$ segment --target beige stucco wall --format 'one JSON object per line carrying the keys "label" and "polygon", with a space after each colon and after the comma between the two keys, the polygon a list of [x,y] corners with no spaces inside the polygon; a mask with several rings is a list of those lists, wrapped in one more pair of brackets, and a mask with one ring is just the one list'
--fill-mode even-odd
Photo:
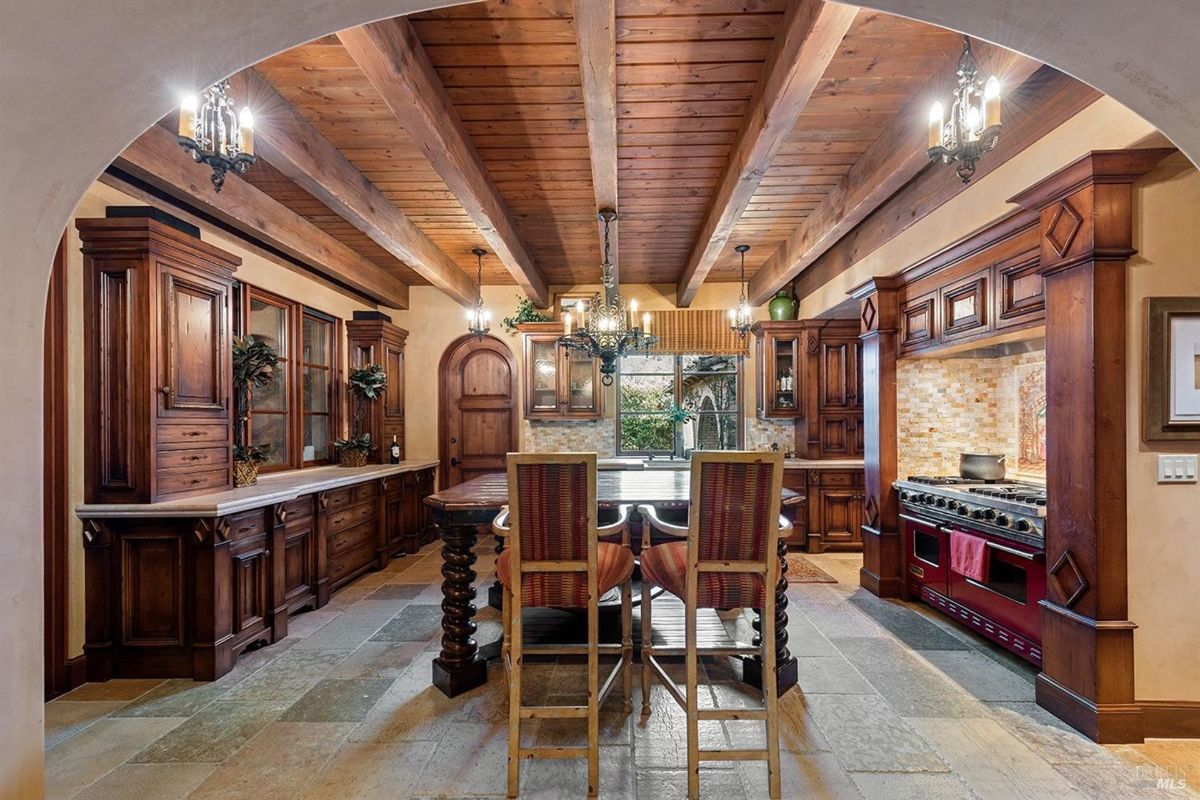
{"label": "beige stucco wall", "polygon": [[1200,453],[1200,441],[1171,443],[1141,441],[1140,393],[1144,358],[1144,298],[1156,296],[1200,296],[1200,225],[1200,175],[1181,155],[1172,157],[1136,184],[1134,198],[1134,242],[1139,254],[1130,261],[1128,290],[1127,429],[1129,616],[1139,627],[1135,635],[1135,680],[1138,700],[1200,700],[1200,670],[1195,662],[1200,649],[1200,622],[1193,611],[1200,605],[1200,486],[1195,484],[1161,485],[1157,483],[1157,454],[1167,452]]}
{"label": "beige stucco wall", "polygon": [[[1200,176],[1182,156],[1173,157],[1138,183],[1135,193],[1135,246],[1140,252],[1131,263],[1128,346],[1128,492],[1129,618],[1139,626],[1135,636],[1135,687],[1137,700],[1200,700],[1200,671],[1194,662],[1200,649],[1200,622],[1190,610],[1200,604],[1200,491],[1196,485],[1159,486],[1156,481],[1156,452],[1200,452],[1200,442],[1187,445],[1145,445],[1140,440],[1140,386],[1142,362],[1142,301],[1147,295],[1200,295],[1200,269],[1195,261],[1200,250]],[[891,275],[1014,210],[1005,200],[1093,149],[1123,148],[1158,139],[1151,125],[1109,98],[1102,98],[1056,130],[863,259],[851,269],[801,301],[801,316],[814,316],[844,300],[845,292],[873,275]]]}

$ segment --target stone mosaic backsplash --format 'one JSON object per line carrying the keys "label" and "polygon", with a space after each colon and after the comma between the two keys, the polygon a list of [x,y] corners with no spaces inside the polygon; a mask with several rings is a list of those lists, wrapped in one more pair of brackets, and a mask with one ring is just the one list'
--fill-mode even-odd
{"label": "stone mosaic backsplash", "polygon": [[899,475],[957,475],[960,452],[1005,453],[1010,476],[1037,479],[1045,477],[1045,351],[1038,351],[994,358],[902,359],[897,368]]}
{"label": "stone mosaic backsplash", "polygon": [[[522,421],[525,452],[596,451],[600,457],[611,457],[615,455],[616,447],[615,419],[605,418],[600,420]],[[744,443],[746,450],[769,450],[772,443],[778,443],[782,451],[789,451],[794,445],[795,436],[793,423],[773,420],[760,420],[748,412],[745,421],[746,425]]]}

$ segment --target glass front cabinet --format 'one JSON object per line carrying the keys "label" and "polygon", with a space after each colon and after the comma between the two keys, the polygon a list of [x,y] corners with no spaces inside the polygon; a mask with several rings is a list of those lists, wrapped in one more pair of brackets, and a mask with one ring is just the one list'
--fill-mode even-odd
{"label": "glass front cabinet", "polygon": [[756,323],[753,330],[756,340],[755,360],[757,379],[757,413],[760,418],[795,418],[803,416],[803,356],[804,328],[803,323],[797,321],[767,322]]}
{"label": "glass front cabinet", "polygon": [[519,326],[524,342],[524,414],[526,419],[599,419],[602,415],[602,395],[598,362],[585,355],[559,347],[556,341],[563,332],[562,323],[526,323]]}

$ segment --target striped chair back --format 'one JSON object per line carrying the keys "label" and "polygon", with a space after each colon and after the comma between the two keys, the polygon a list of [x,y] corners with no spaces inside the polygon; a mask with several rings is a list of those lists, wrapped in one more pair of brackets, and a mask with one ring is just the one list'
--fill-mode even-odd
{"label": "striped chair back", "polygon": [[695,570],[685,566],[690,598],[683,599],[699,607],[724,608],[747,607],[762,609],[779,575],[778,542],[783,470],[782,453],[706,451],[692,454],[687,564],[696,564]]}
{"label": "striped chair back", "polygon": [[505,546],[513,552],[510,557],[514,575],[521,575],[519,604],[559,607],[586,607],[590,584],[597,581],[597,540],[596,453],[556,453],[538,454],[508,453],[507,458],[511,531]]}

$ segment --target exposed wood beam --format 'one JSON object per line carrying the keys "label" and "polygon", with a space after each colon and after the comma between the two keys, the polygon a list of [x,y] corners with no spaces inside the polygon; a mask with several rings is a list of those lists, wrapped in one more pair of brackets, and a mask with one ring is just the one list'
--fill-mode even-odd
{"label": "exposed wood beam", "polygon": [[249,183],[236,178],[227,180],[220,194],[214,192],[209,181],[210,169],[193,161],[179,147],[176,136],[159,125],[154,125],[127,148],[114,162],[117,167],[244,233],[254,237],[310,266],[315,272],[352,288],[386,306],[402,309],[408,308],[408,286],[397,277],[334,238]]}
{"label": "exposed wood beam", "polygon": [[243,98],[256,109],[255,139],[259,154],[273,166],[431,283],[461,304],[468,306],[475,302],[476,290],[473,278],[462,269],[401,211],[335,147],[306,120],[259,74],[250,69],[231,77],[235,97]]}
{"label": "exposed wood beam", "polygon": [[[760,304],[812,263],[842,237],[930,164],[926,154],[928,137],[928,109],[930,101],[943,93],[946,83],[945,75],[935,75],[899,113],[822,202],[768,259],[750,280],[750,303]],[[1042,65],[1038,62],[983,42],[975,42],[973,46],[982,74],[996,74],[1008,93],[1024,83]],[[1002,131],[1001,140],[1008,134]]]}
{"label": "exposed wood beam", "polygon": [[[957,176],[952,168],[926,170],[890,198],[815,260],[796,280],[796,294],[801,300],[855,265],[860,260],[968,188]],[[974,181],[978,180],[1004,164],[1101,97],[1098,91],[1048,67],[1044,67],[1038,74],[1010,95],[1021,114],[1006,125],[995,150],[980,160]]]}
{"label": "exposed wood beam", "polygon": [[[574,0],[575,33],[579,52],[581,79],[590,154],[592,179],[597,210],[611,208],[618,211],[616,84],[616,33],[615,0]],[[615,272],[619,269],[618,246],[619,220],[610,229],[610,254]],[[604,244],[604,223],[598,222],[601,252]]]}
{"label": "exposed wood beam", "polygon": [[547,285],[516,229],[507,206],[476,149],[412,26],[406,19],[396,18],[340,32],[338,38],[356,64],[462,205],[496,255],[530,298],[544,308],[550,301]]}
{"label": "exposed wood beam", "polygon": [[733,230],[755,193],[767,169],[796,122],[857,14],[857,8],[814,0],[791,0],[741,124],[736,142],[677,288],[677,305],[683,307],[690,304],[725,246]]}

